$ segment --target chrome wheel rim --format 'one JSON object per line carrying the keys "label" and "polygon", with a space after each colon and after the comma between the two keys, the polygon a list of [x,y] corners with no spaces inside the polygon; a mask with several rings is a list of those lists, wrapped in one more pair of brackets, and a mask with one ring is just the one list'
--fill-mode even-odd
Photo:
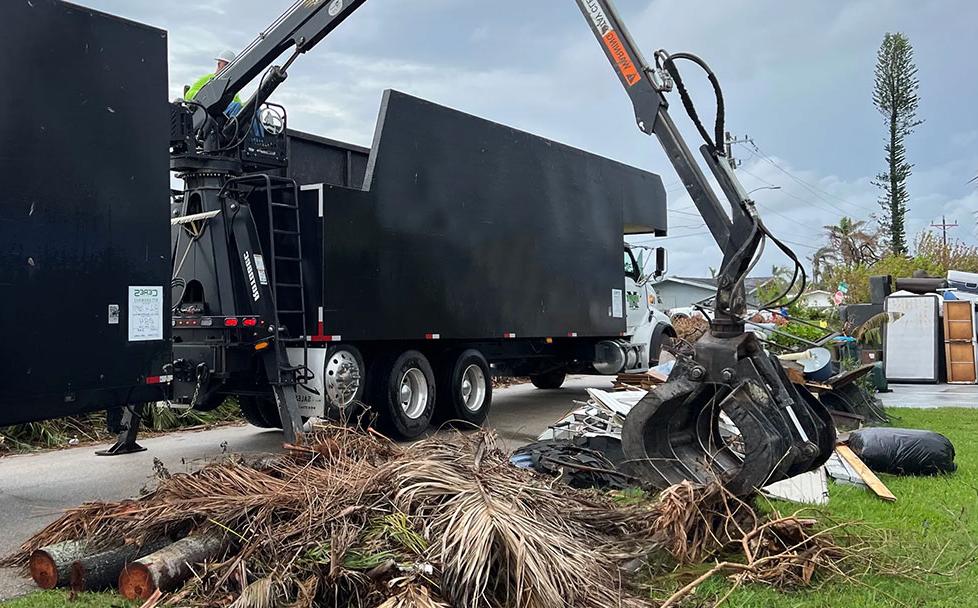
{"label": "chrome wheel rim", "polygon": [[350,351],[340,350],[333,354],[326,363],[324,374],[324,382],[326,394],[329,404],[342,409],[353,403],[361,385],[362,372],[359,363]]}
{"label": "chrome wheel rim", "polygon": [[487,384],[485,375],[481,367],[475,364],[471,364],[465,369],[460,386],[460,395],[462,403],[466,410],[472,413],[478,413],[485,401]]}
{"label": "chrome wheel rim", "polygon": [[401,377],[398,394],[400,406],[408,419],[415,420],[421,418],[427,408],[429,389],[428,383],[423,372],[417,368],[410,368]]}

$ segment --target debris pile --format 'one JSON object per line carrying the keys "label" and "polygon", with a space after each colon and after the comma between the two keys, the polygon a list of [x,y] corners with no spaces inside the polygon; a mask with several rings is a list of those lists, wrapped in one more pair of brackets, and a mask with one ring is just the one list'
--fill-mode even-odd
{"label": "debris pile", "polygon": [[701,314],[690,316],[678,316],[672,319],[672,323],[679,339],[693,345],[709,330],[709,321]]}
{"label": "debris pile", "polygon": [[578,490],[511,465],[492,433],[429,439],[410,446],[398,446],[381,437],[349,429],[321,427],[306,447],[290,447],[288,454],[249,462],[234,458],[190,474],[162,474],[157,490],[132,501],[83,504],[33,536],[10,561],[31,568],[40,585],[95,589],[112,585],[128,597],[181,606],[345,605],[371,607],[422,606],[548,607],[566,605],[593,607],[650,605],[635,576],[650,563],[665,573],[680,565],[732,558],[741,568],[716,571],[779,586],[810,582],[814,573],[835,573],[838,550],[827,534],[814,532],[813,523],[793,518],[763,520],[750,505],[715,487],[675,486],[656,500],[623,501],[611,494]]}

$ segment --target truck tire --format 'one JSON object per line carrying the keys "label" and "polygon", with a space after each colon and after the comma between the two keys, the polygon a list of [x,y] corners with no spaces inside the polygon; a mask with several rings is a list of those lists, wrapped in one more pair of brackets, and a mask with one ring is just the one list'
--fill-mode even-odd
{"label": "truck tire", "polygon": [[439,397],[436,415],[439,421],[454,421],[465,423],[461,426],[480,426],[485,420],[491,408],[492,394],[492,383],[489,365],[484,356],[477,350],[470,349],[457,354],[453,353],[443,359],[439,365],[437,382]]}
{"label": "truck tire", "polygon": [[329,418],[336,420],[343,420],[349,418],[355,404],[363,402],[366,385],[366,370],[363,357],[356,347],[349,345],[341,345],[330,348],[326,355],[323,373],[324,400],[326,405],[326,413]]}
{"label": "truck tire", "polygon": [[650,342],[649,359],[649,367],[656,367],[661,361],[661,355],[664,347],[670,346],[675,338],[677,337],[674,329],[668,325],[660,324],[653,332]]}
{"label": "truck tire", "polygon": [[377,414],[379,424],[383,430],[399,439],[414,439],[423,434],[428,428],[434,413],[436,397],[436,384],[433,370],[427,358],[420,351],[408,350],[395,358],[381,356],[373,365],[368,376],[368,402]]}
{"label": "truck tire", "polygon": [[566,378],[566,373],[560,370],[556,370],[542,374],[534,375],[530,376],[531,382],[537,389],[552,390],[561,388]]}
{"label": "truck tire", "polygon": [[238,395],[237,399],[242,415],[248,423],[256,427],[269,429],[282,427],[280,418],[274,398],[270,397],[261,397],[253,395]]}

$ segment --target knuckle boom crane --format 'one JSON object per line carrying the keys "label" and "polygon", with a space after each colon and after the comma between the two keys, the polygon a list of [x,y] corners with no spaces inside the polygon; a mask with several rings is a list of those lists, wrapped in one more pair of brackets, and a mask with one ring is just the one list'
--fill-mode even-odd
{"label": "knuckle boom crane", "polygon": [[[734,493],[742,494],[823,465],[835,446],[835,430],[827,410],[802,387],[790,383],[777,359],[765,352],[753,333],[745,331],[746,300],[744,282],[768,240],[795,262],[794,286],[800,280],[802,293],[806,282],[805,270],[793,252],[768,231],[726,159],[723,147],[724,121],[723,97],[717,78],[701,58],[687,53],[671,54],[657,50],[654,67],[646,62],[611,0],[576,0],[631,100],[639,128],[647,135],[656,135],[723,254],[710,329],[695,345],[692,359],[680,358],[667,383],[652,391],[627,415],[623,431],[623,448],[637,475],[660,489],[686,479],[705,483],[719,478]],[[713,87],[717,104],[715,129],[712,134],[702,125],[676,65],[679,60],[693,62],[705,71]],[[665,93],[676,87],[685,108],[705,142],[699,149],[730,208],[728,215],[669,114]],[[721,431],[721,415],[725,415],[739,429],[743,444],[736,449],[726,443]],[[787,297],[791,287],[776,300]]]}
{"label": "knuckle boom crane", "polygon": [[[307,348],[301,327],[305,316],[297,185],[292,179],[255,172],[286,167],[285,110],[265,102],[287,77],[289,67],[364,4],[365,0],[298,0],[232,62],[203,87],[192,100],[171,103],[171,169],[184,179],[185,189],[173,205],[172,236],[174,259],[173,287],[176,293],[174,313],[206,314],[210,320],[223,318],[224,327],[202,327],[199,321],[174,320],[174,360],[168,371],[173,377],[173,397],[201,410],[217,406],[223,398],[216,390],[232,388],[242,399],[264,399],[267,390],[256,379],[264,379],[271,388],[287,442],[294,442],[302,429],[296,391],[308,376],[308,366],[290,363],[287,347]],[[228,108],[239,92],[261,74],[256,92],[234,113]],[[256,193],[267,201],[268,218],[256,218],[246,200]],[[292,53],[281,67],[271,64],[288,51]],[[261,364],[255,370],[256,353]],[[201,249],[205,255],[191,255]]]}
{"label": "knuckle boom crane", "polygon": [[[182,177],[186,186],[173,203],[172,216],[174,310],[173,381],[173,397],[200,409],[215,407],[224,394],[238,394],[242,400],[274,398],[273,410],[291,443],[302,431],[297,391],[310,377],[305,329],[307,299],[304,290],[298,184],[281,170],[288,166],[284,109],[267,101],[286,78],[289,67],[361,6],[366,0],[299,0],[190,100],[171,104],[171,169]],[[638,476],[661,488],[686,479],[704,483],[719,478],[733,492],[742,493],[821,466],[834,448],[835,432],[827,411],[803,388],[789,383],[780,365],[745,328],[746,300],[743,282],[768,240],[795,262],[795,278],[804,288],[805,270],[790,249],[770,233],[727,162],[723,147],[724,100],[718,81],[703,60],[691,54],[655,53],[655,66],[647,64],[610,0],[576,0],[631,100],[640,130],[658,138],[723,254],[710,330],[695,346],[693,358],[680,358],[668,382],[649,394],[628,414],[623,431],[623,447]],[[690,61],[706,71],[716,96],[717,118],[712,135],[702,124],[676,65],[678,61]],[[720,187],[722,203],[669,115],[665,93],[675,88],[704,141],[699,151]],[[738,428],[742,439],[736,449],[727,443],[720,426],[724,416]],[[237,93],[260,76],[256,90],[240,108],[232,105]],[[303,353],[303,361],[289,360],[289,348]],[[281,68],[271,64],[291,51]],[[421,353],[408,352],[414,359],[423,360]]]}

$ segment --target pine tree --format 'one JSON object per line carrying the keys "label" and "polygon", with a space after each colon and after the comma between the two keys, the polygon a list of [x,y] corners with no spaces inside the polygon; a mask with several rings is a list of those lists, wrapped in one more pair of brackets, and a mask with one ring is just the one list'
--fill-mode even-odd
{"label": "pine tree", "polygon": [[907,182],[914,166],[907,159],[905,140],[922,121],[917,118],[919,82],[917,78],[917,68],[913,59],[913,48],[908,38],[902,33],[887,33],[878,52],[873,99],[875,106],[884,117],[888,132],[885,148],[887,169],[872,182],[882,190],[880,202],[883,212],[880,219],[881,231],[892,252],[896,254],[906,254],[908,249],[905,222],[909,201]]}

